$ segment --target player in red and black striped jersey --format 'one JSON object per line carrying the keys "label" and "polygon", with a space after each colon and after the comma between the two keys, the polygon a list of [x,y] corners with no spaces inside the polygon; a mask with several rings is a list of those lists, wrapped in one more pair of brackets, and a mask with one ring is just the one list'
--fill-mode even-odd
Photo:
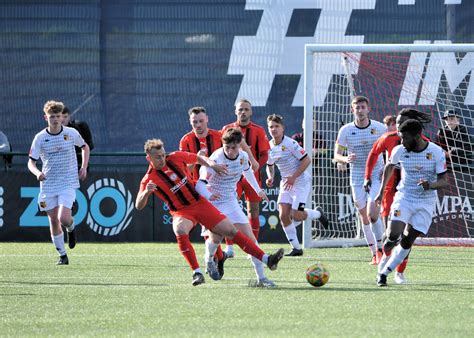
{"label": "player in red and black striped jersey", "polygon": [[[206,156],[210,156],[214,151],[222,147],[221,132],[216,130],[210,129],[208,127],[209,120],[205,108],[200,106],[196,106],[189,109],[188,111],[189,119],[192,129],[193,130],[189,132],[182,137],[179,144],[179,150]],[[189,165],[193,181],[197,182],[199,178],[199,170],[201,166],[199,165]],[[216,260],[222,265],[226,258],[227,258],[219,245],[216,251]],[[204,237],[207,241],[207,236]]]}
{"label": "player in red and black striped jersey", "polygon": [[[264,128],[252,122],[251,123],[252,109],[251,104],[248,100],[242,99],[236,103],[235,112],[237,117],[237,121],[223,127],[222,132],[229,128],[239,128],[243,133],[245,141],[242,145],[243,150],[248,153],[254,169],[254,173],[261,188],[262,184],[261,175],[261,170],[266,164],[268,157],[268,152],[270,148],[268,139]],[[259,204],[261,199],[246,180],[243,177],[237,186],[237,192],[240,199],[243,191],[245,194],[245,198],[247,202],[247,206],[249,221],[255,236],[258,240],[260,226],[259,217]],[[232,248],[230,242],[226,240],[228,247],[228,255],[233,256]]]}
{"label": "player in red and black striped jersey", "polygon": [[[179,144],[179,150],[189,152],[206,156],[210,156],[214,151],[222,147],[221,132],[219,131],[208,128],[208,116],[204,107],[191,107],[188,112],[190,123],[192,127],[192,131],[189,132],[182,137]],[[192,177],[195,182],[199,179],[199,171],[200,165],[195,165],[190,168],[192,171]]]}
{"label": "player in red and black striped jersey", "polygon": [[[415,110],[406,108],[401,110],[395,121],[395,131],[389,131],[381,136],[374,144],[369,154],[366,162],[364,188],[370,188],[370,178],[378,158],[382,153],[386,153],[387,160],[390,158],[392,150],[398,145],[402,143],[399,135],[397,129],[401,124],[409,119],[415,119],[422,123],[429,123],[432,118],[428,115]],[[382,201],[381,203],[382,207],[381,215],[383,219],[385,228],[387,228],[390,211],[400,178],[400,169],[395,169],[385,188]],[[395,281],[400,284],[407,283],[404,274],[408,261],[408,255],[403,262],[397,267],[397,272],[395,276]],[[425,141],[429,142],[428,138],[423,135],[421,136]],[[384,118],[384,123],[389,127]]]}
{"label": "player in red and black striped jersey", "polygon": [[279,249],[276,253],[269,255],[265,254],[260,248],[247,237],[236,229],[228,218],[221,213],[208,201],[197,193],[188,168],[188,164],[198,164],[210,167],[218,173],[225,175],[227,170],[224,166],[218,165],[213,161],[201,155],[178,151],[166,155],[163,142],[158,139],[147,140],[144,146],[146,157],[150,164],[148,171],[141,181],[140,190],[136,198],[135,207],[139,210],[143,209],[147,204],[149,196],[153,193],[167,204],[173,219],[173,230],[177,238],[179,249],[193,271],[193,286],[204,283],[204,278],[199,266],[194,249],[189,239],[189,233],[196,223],[200,223],[210,230],[220,235],[231,238],[237,244],[247,253],[264,262],[271,270],[275,270],[279,261],[283,256],[283,249]]}

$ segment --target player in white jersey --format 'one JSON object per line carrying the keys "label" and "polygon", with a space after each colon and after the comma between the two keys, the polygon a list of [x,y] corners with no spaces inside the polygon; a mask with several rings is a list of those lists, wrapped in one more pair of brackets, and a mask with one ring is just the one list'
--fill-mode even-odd
{"label": "player in white jersey", "polygon": [[[229,218],[236,228],[250,238],[254,243],[258,244],[253,233],[247,217],[242,210],[239,204],[236,190],[236,186],[243,175],[259,197],[268,200],[264,190],[260,188],[249,162],[249,157],[247,153],[240,149],[240,144],[244,135],[239,129],[231,128],[225,131],[222,137],[223,147],[216,150],[210,157],[217,164],[224,165],[227,169],[227,174],[223,175],[217,174],[213,169],[203,166],[200,170],[200,178],[196,185],[196,189],[201,195],[205,197],[220,211]],[[209,237],[206,241],[206,252],[205,257],[208,273],[212,279],[217,280],[222,278],[214,262],[214,255],[223,237],[210,231]],[[270,280],[265,276],[264,269],[264,264],[252,255],[251,259],[257,276],[257,286],[264,287],[275,287],[274,282]]]}
{"label": "player in white jersey", "polygon": [[[343,126],[339,131],[335,146],[335,151],[334,160],[339,163],[348,163],[350,167],[350,182],[354,203],[359,213],[363,226],[364,235],[372,255],[371,265],[376,265],[382,256],[382,243],[384,231],[384,227],[380,215],[380,207],[374,203],[375,198],[380,186],[383,167],[383,160],[380,156],[375,166],[371,179],[371,186],[368,193],[364,187],[365,167],[368,155],[375,141],[387,131],[385,126],[381,123],[374,120],[369,119],[370,102],[365,96],[355,96],[351,102],[351,109],[354,115],[354,121]],[[347,156],[343,155],[347,149]]]}
{"label": "player in white jersey", "polygon": [[[64,106],[61,102],[47,101],[44,107],[45,119],[49,126],[37,134],[33,140],[29,155],[28,168],[37,178],[40,182],[39,207],[41,211],[46,211],[49,219],[52,240],[60,256],[57,265],[67,265],[69,262],[64,244],[64,235],[61,225],[67,229],[69,248],[74,248],[76,241],[75,227],[71,209],[76,196],[75,190],[79,187],[79,179],[85,179],[87,175],[87,169],[89,157],[89,148],[76,129],[62,126],[62,113]],[[76,156],[75,146],[82,147],[82,164],[79,172]],[[42,162],[42,167],[40,171],[36,163],[40,158]]]}
{"label": "player in white jersey", "polygon": [[[422,125],[419,121],[410,119],[400,125],[399,132],[402,144],[395,147],[392,152],[391,157],[384,170],[383,181],[376,199],[378,204],[382,200],[385,187],[396,167],[400,168],[401,176],[390,212],[390,220],[387,230],[387,238],[384,244],[384,250],[389,251],[393,249],[392,255],[385,259],[380,262],[377,284],[381,286],[387,286],[387,276],[397,265],[401,263],[408,254],[416,238],[421,234],[427,234],[432,221],[432,217],[437,199],[437,190],[447,186],[446,171],[446,158],[442,148],[422,138]],[[401,235],[401,241],[396,244]]]}
{"label": "player in white jersey", "polygon": [[318,219],[326,229],[328,226],[328,221],[321,208],[317,206],[316,210],[305,208],[308,197],[311,191],[311,178],[306,170],[311,162],[311,158],[301,146],[296,141],[289,137],[284,135],[284,126],[283,117],[273,114],[267,117],[267,122],[268,130],[271,135],[269,157],[267,161],[267,178],[266,183],[269,188],[273,185],[274,175],[274,163],[279,168],[281,178],[278,202],[280,220],[284,231],[293,250],[285,256],[302,256],[303,252],[297,235],[296,226],[300,224],[304,220],[313,220]]}

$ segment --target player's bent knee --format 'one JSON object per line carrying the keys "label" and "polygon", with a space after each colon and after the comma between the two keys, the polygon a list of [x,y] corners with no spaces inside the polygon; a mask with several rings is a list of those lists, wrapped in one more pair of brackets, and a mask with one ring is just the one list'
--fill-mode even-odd
{"label": "player's bent knee", "polygon": [[234,239],[233,238],[237,232],[237,230],[234,226],[229,219],[226,218],[217,224],[215,226],[212,230],[212,231],[217,233],[230,239]]}
{"label": "player's bent knee", "polygon": [[60,223],[65,226],[69,226],[73,223],[73,219],[70,217],[61,217],[60,219]]}
{"label": "player's bent knee", "polygon": [[302,221],[306,219],[307,215],[305,211],[296,210],[292,210],[291,214],[291,218],[296,221]]}
{"label": "player's bent knee", "polygon": [[413,244],[414,240],[407,236],[403,236],[400,242],[400,246],[404,249],[410,249]]}

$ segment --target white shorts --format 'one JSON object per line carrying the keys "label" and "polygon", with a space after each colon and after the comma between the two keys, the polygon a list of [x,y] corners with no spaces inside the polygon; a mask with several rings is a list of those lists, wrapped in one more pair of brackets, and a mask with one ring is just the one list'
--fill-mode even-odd
{"label": "white shorts", "polygon": [[381,182],[377,180],[373,180],[370,191],[367,193],[362,185],[355,186],[351,186],[352,195],[355,207],[359,210],[365,208],[367,204],[373,202],[377,195],[381,185]]}
{"label": "white shorts", "polygon": [[307,203],[308,197],[311,191],[311,184],[309,180],[303,180],[293,186],[291,190],[284,190],[282,181],[280,185],[280,190],[277,202],[279,204],[291,204],[293,210],[300,210],[305,207],[306,203]]}
{"label": "white shorts", "polygon": [[74,202],[76,198],[76,190],[72,188],[66,189],[58,193],[53,194],[40,192],[38,196],[38,202],[40,211],[48,211],[60,205],[61,205],[69,209],[71,209]]}
{"label": "white shorts", "polygon": [[[226,201],[217,203],[211,202],[215,207],[229,219],[234,224],[248,224],[249,222],[248,218],[245,214],[240,206],[238,201],[236,199],[234,200]],[[203,225],[201,233],[201,236],[208,236],[207,230]]]}
{"label": "white shorts", "polygon": [[429,203],[425,202],[415,203],[407,201],[397,192],[395,195],[394,200],[391,207],[390,214],[390,220],[395,220],[403,222],[411,225],[414,229],[419,231],[426,235],[431,225],[432,221],[432,217],[435,207],[435,203]]}

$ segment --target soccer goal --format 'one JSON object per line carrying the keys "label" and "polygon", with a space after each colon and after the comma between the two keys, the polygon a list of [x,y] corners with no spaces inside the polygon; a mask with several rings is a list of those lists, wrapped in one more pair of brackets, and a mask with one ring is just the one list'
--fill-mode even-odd
{"label": "soccer goal", "polygon": [[[333,163],[334,145],[339,129],[345,124],[353,121],[350,105],[352,96],[361,95],[368,97],[371,102],[370,118],[380,121],[387,115],[396,115],[401,108],[410,107],[432,114],[433,122],[426,126],[425,134],[436,144],[443,135],[445,140],[455,138],[453,142],[447,141],[447,150],[453,155],[448,162],[448,173],[449,187],[438,193],[438,201],[430,230],[427,236],[419,239],[418,244],[437,245],[474,245],[474,190],[473,186],[474,164],[473,156],[474,114],[474,44],[460,44],[419,42],[412,44],[305,45],[305,72],[304,76],[305,96],[304,116],[305,124],[304,142],[306,150],[314,155],[311,167],[313,192],[307,204],[320,206],[327,212],[331,225],[325,230],[318,221],[305,222],[303,230],[303,247],[332,247],[366,245],[352,199],[349,184],[349,172],[347,167]],[[446,110],[454,111],[462,128],[456,133],[446,129]],[[316,149],[315,140],[325,145]]]}

